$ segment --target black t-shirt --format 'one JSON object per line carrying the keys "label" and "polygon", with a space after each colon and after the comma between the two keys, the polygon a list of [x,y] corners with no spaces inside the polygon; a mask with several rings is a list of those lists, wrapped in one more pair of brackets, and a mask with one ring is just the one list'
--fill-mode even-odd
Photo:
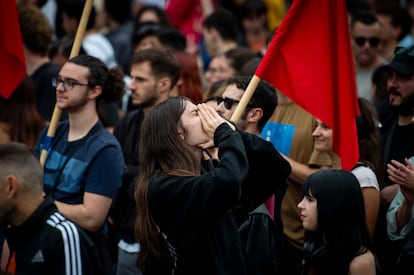
{"label": "black t-shirt", "polygon": [[[61,68],[58,65],[51,62],[47,62],[42,65],[31,75],[31,79],[33,83],[35,91],[36,97],[36,104],[37,110],[40,114],[43,119],[49,121],[51,120],[56,102],[56,88],[52,86],[52,78],[57,76]],[[61,116],[61,120],[67,119],[67,113],[62,112]]]}
{"label": "black t-shirt", "polygon": [[[396,160],[404,164],[404,158],[409,158],[414,155],[414,124],[409,124],[404,126],[397,125],[391,126],[387,129],[384,129],[382,145],[383,155],[384,171],[385,175],[384,180],[384,187],[394,184],[388,179],[388,174],[386,170],[386,164],[390,163],[391,160]],[[389,148],[386,148],[387,141],[388,137],[392,139],[389,143]]]}

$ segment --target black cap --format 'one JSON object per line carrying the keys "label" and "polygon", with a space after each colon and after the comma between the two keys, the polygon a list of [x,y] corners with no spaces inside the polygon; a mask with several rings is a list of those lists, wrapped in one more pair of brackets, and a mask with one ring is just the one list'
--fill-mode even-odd
{"label": "black cap", "polygon": [[395,54],[393,60],[386,67],[390,70],[394,71],[403,75],[405,75],[409,76],[414,75],[414,46],[412,46],[408,48],[400,47],[395,48],[394,53]]}

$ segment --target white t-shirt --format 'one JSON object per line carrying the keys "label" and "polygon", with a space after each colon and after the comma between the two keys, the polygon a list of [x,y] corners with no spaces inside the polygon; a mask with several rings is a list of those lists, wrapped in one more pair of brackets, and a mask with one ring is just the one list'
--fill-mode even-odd
{"label": "white t-shirt", "polygon": [[379,192],[380,190],[377,178],[373,170],[370,168],[366,166],[359,166],[354,169],[351,172],[355,175],[359,182],[361,186],[361,188],[372,187],[376,188]]}

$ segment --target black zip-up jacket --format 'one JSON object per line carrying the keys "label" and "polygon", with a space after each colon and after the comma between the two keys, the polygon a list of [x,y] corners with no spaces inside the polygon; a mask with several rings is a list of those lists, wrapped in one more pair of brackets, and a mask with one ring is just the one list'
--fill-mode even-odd
{"label": "black zip-up jacket", "polygon": [[160,229],[170,251],[172,267],[169,268],[158,266],[159,270],[155,270],[150,274],[195,274],[236,275],[250,274],[245,262],[237,225],[231,211],[236,204],[248,211],[252,210],[269,198],[278,188],[278,182],[285,182],[291,171],[290,165],[276,150],[272,144],[252,134],[234,131],[226,124],[222,124],[217,129],[214,136],[215,142],[219,149],[219,161],[214,165],[205,166],[203,173],[199,176],[188,177],[166,176],[157,177],[150,182],[148,196],[152,217]]}
{"label": "black zip-up jacket", "polygon": [[102,265],[98,256],[96,248],[92,240],[87,236],[85,232],[72,222],[58,212],[53,200],[46,198],[39,207],[35,210],[31,216],[20,225],[11,227],[6,232],[6,236],[11,252],[15,252],[16,270],[16,274],[28,275],[32,274],[47,275],[58,275],[102,274]]}

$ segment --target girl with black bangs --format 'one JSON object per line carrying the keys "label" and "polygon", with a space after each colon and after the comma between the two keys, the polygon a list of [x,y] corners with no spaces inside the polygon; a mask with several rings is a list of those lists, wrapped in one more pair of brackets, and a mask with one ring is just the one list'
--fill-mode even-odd
{"label": "girl with black bangs", "polygon": [[364,203],[360,186],[357,179],[351,172],[343,170],[326,169],[313,173],[303,184],[304,198],[298,205],[303,226],[306,231],[304,249],[304,260],[303,275],[314,274],[321,275],[336,274],[353,275],[357,274],[370,275],[375,275],[375,260],[373,255],[367,248],[369,241],[365,220],[365,214]]}

